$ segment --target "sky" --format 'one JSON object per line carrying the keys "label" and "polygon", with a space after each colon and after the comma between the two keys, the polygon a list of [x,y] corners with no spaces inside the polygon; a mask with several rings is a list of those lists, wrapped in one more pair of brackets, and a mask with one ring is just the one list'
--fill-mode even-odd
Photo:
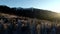
{"label": "sky", "polygon": [[50,10],[54,12],[60,13],[60,0],[0,0],[0,5],[6,5],[10,7],[19,7],[26,8],[30,8],[30,7],[42,9],[46,10]]}

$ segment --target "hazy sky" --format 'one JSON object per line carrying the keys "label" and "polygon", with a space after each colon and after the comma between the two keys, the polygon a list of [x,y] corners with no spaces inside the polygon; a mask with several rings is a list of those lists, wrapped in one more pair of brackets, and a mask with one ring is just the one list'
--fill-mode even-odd
{"label": "hazy sky", "polygon": [[60,12],[60,0],[0,0],[0,5],[6,5],[10,7],[20,7],[27,8],[32,7],[41,9],[54,11],[55,12]]}

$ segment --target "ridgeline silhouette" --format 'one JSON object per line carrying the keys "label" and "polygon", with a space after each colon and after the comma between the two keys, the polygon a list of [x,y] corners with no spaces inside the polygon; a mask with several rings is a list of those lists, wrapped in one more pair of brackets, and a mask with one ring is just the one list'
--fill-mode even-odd
{"label": "ridgeline silhouette", "polygon": [[59,13],[57,13],[51,11],[45,10],[34,8],[22,8],[18,7],[20,8],[13,7],[15,8],[11,8],[9,7],[4,5],[0,5],[0,13],[4,13],[14,15],[26,17],[35,18],[44,20],[48,20],[52,21],[56,20],[60,21],[60,16],[59,18],[55,16]]}

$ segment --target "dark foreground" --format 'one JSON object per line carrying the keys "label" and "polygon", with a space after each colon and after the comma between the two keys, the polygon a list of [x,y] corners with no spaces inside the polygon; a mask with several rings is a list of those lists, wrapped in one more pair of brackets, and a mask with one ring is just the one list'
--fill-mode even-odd
{"label": "dark foreground", "polygon": [[6,18],[0,18],[0,34],[60,34],[60,26],[58,27],[56,27],[56,24],[54,24],[50,26],[48,24],[44,25],[44,23],[39,23],[38,27],[37,24],[36,25],[35,20],[31,20],[33,21],[31,22],[28,20],[25,21],[18,18],[14,18],[16,19],[14,20],[13,21]]}

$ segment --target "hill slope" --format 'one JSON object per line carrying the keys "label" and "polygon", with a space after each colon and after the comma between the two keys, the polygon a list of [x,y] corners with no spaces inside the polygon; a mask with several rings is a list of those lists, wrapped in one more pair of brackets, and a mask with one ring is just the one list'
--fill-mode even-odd
{"label": "hill slope", "polygon": [[40,19],[44,20],[48,20],[52,21],[56,20],[60,21],[60,15],[59,17],[60,14],[50,11],[46,10],[39,9],[33,8],[15,8],[17,7],[11,8],[7,6],[0,5],[0,13],[5,13],[14,15],[27,17]]}

